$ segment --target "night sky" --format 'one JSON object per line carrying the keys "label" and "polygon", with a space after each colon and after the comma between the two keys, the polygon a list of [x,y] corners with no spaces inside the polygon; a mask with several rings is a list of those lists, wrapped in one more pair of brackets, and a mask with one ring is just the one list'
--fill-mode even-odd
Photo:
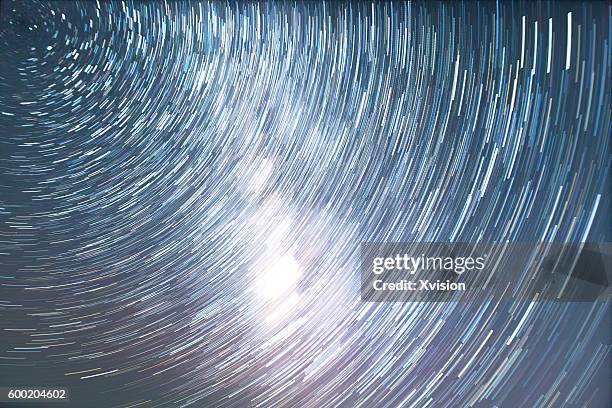
{"label": "night sky", "polygon": [[71,406],[80,407],[491,407],[609,407],[612,402],[612,315],[609,302],[555,302],[529,298],[518,301],[369,303],[360,300],[360,245],[364,242],[540,242],[568,245],[610,242],[611,86],[612,7],[609,2],[511,3],[289,2],[0,1],[0,386],[51,385],[71,388]]}

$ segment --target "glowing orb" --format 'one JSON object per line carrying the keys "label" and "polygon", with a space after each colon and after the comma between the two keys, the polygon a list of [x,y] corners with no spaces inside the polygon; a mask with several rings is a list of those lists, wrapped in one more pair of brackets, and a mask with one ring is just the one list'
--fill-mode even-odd
{"label": "glowing orb", "polygon": [[258,277],[255,283],[258,294],[268,300],[279,300],[290,293],[294,288],[301,276],[301,270],[299,265],[293,256],[289,255],[284,255],[271,263],[269,267],[264,270]]}

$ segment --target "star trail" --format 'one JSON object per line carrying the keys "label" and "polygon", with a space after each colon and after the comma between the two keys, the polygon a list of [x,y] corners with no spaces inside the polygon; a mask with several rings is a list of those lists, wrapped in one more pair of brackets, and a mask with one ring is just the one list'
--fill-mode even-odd
{"label": "star trail", "polygon": [[52,385],[70,387],[74,406],[323,407],[503,407],[610,406],[612,323],[609,303],[544,302],[536,297],[522,302],[372,303],[360,300],[359,254],[361,242],[545,242],[567,244],[610,241],[610,187],[612,6],[607,2],[440,2],[306,2],[0,1],[0,385]]}

